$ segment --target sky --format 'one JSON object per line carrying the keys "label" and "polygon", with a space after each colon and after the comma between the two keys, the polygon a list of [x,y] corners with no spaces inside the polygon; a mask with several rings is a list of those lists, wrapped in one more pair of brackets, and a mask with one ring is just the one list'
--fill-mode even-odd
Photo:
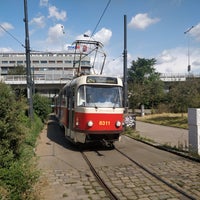
{"label": "sky", "polygon": [[[200,0],[27,0],[30,43],[30,48],[34,51],[66,51],[68,46],[72,44],[77,39],[83,39],[84,34],[90,35],[94,40],[98,40],[104,44],[104,50],[107,56],[106,64],[103,73],[115,76],[121,76],[123,73],[124,32],[124,16],[126,16],[127,22],[127,46],[128,60],[127,64],[130,68],[132,60],[136,61],[140,58],[150,59],[155,58],[156,62],[155,68],[158,73],[188,73],[187,68],[189,63],[191,66],[191,73],[196,74],[200,74],[200,15],[199,11],[200,5]],[[25,41],[24,6],[24,0],[1,0],[0,13],[0,52],[26,52],[24,47]]]}

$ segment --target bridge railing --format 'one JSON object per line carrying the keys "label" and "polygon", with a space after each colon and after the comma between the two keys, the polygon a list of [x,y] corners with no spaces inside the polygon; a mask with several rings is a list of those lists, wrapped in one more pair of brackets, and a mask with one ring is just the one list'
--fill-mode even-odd
{"label": "bridge railing", "polygon": [[[39,83],[43,83],[45,84],[50,83],[65,83],[67,79],[68,80],[71,80],[73,78],[73,74],[55,74],[51,73],[53,74],[36,74],[32,76],[33,80],[36,84]],[[5,82],[7,84],[26,84],[26,75],[6,75],[1,77],[1,81]]]}
{"label": "bridge railing", "polygon": [[[73,77],[73,73],[66,72],[64,73],[59,73],[51,72],[53,73],[48,73],[34,74],[33,76],[33,80],[36,84],[38,83],[42,84],[55,83],[64,83],[68,80],[71,80]],[[186,81],[187,78],[192,78],[192,77],[196,78],[200,78],[200,74],[184,73],[164,73],[160,75],[161,80],[167,82],[182,81]],[[26,75],[5,75],[0,77],[0,81],[2,81],[8,84],[26,84]]]}

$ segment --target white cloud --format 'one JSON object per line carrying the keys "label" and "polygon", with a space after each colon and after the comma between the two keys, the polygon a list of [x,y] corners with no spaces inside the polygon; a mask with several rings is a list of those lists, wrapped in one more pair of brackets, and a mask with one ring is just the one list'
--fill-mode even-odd
{"label": "white cloud", "polygon": [[9,52],[14,52],[14,50],[12,48],[8,47],[2,47],[1,49],[0,47],[0,52],[6,53]]}
{"label": "white cloud", "polygon": [[0,36],[3,36],[5,32],[10,30],[15,28],[12,26],[12,24],[5,22],[1,24],[0,25],[1,25],[0,30]]}
{"label": "white cloud", "polygon": [[[154,66],[157,72],[165,74],[170,73],[175,73],[184,74],[188,73],[188,53],[187,55],[188,50],[187,48],[183,48],[179,47],[173,49],[163,50],[160,54],[156,56],[152,56],[151,58],[155,58],[157,61],[156,65]],[[122,76],[123,74],[123,57],[117,58],[119,59],[113,60],[108,57],[105,66],[104,70],[104,74],[106,74],[116,76]],[[200,74],[200,56],[199,58],[200,52],[200,48],[191,48],[190,61],[191,69],[191,73],[198,74]],[[127,64],[129,69],[131,63],[133,60],[137,60],[137,58],[133,58],[129,53],[128,55]]]}
{"label": "white cloud", "polygon": [[191,67],[191,71],[195,73],[199,73],[200,75],[200,56],[199,58],[200,52],[200,48],[191,48],[190,51],[190,57]]}
{"label": "white cloud", "polygon": [[158,18],[150,18],[147,13],[139,13],[141,14],[137,14],[134,18],[133,16],[129,24],[128,23],[128,27],[133,28],[140,29],[144,29],[151,25],[156,23],[160,21],[160,19]]}
{"label": "white cloud", "polygon": [[105,45],[107,45],[109,43],[110,39],[112,36],[112,31],[108,29],[104,28],[103,28],[93,36],[94,39],[101,42]]}
{"label": "white cloud", "polygon": [[49,14],[48,18],[55,18],[57,20],[65,21],[67,16],[67,15],[66,11],[63,11],[63,10],[59,12],[57,8],[54,6],[49,6]]}
{"label": "white cloud", "polygon": [[[103,27],[100,31],[93,35],[91,39],[101,42],[104,46],[108,44],[112,36],[112,31],[108,29],[104,28]],[[83,34],[77,36],[76,39],[82,40],[86,40],[90,38],[91,34],[91,31],[89,30],[87,31]],[[86,38],[88,37],[84,37],[84,35],[88,35],[90,37]]]}
{"label": "white cloud", "polygon": [[[92,38],[90,38],[91,34],[91,31],[89,30],[87,31],[83,34],[77,36],[76,39],[77,40],[87,40]],[[84,35],[85,35],[85,36],[84,37]]]}
{"label": "white cloud", "polygon": [[[164,50],[161,54],[157,56],[156,61],[157,59],[157,63],[155,66],[156,70],[161,73],[187,73],[188,61],[188,53],[187,55],[188,49],[186,48],[176,48],[174,49]],[[200,48],[191,48],[190,51],[190,58],[191,72],[194,73],[200,73],[200,60],[199,56],[200,52]]]}
{"label": "white cloud", "polygon": [[169,50],[165,50],[161,53],[162,54],[158,56],[157,61],[158,64],[166,63],[170,63],[176,60],[176,57],[172,54],[171,53]]}
{"label": "white cloud", "polygon": [[44,16],[40,16],[40,17],[33,18],[30,23],[31,24],[33,24],[40,28],[44,28],[45,26],[45,17]]}
{"label": "white cloud", "polygon": [[[103,74],[114,76],[120,77],[124,77],[123,76],[124,69],[123,56],[118,57],[117,59],[113,59],[109,57],[108,56],[107,61],[104,68]],[[128,52],[127,57],[127,66],[129,69],[129,66],[133,59],[131,55]]]}
{"label": "white cloud", "polygon": [[50,27],[48,31],[48,35],[47,39],[43,42],[42,42],[46,49],[51,50],[62,50],[64,47],[63,38],[64,40],[65,34],[64,35],[63,30],[64,26],[61,24],[57,24],[54,26]]}
{"label": "white cloud", "polygon": [[189,34],[196,39],[196,41],[200,42],[200,23],[198,24],[191,29],[192,30],[187,33]]}

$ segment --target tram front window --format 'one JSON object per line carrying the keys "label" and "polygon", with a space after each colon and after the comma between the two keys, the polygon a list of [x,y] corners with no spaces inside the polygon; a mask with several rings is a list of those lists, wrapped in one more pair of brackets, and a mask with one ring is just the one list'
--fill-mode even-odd
{"label": "tram front window", "polygon": [[78,96],[77,102],[77,106],[98,107],[122,107],[122,89],[121,87],[111,86],[107,87],[99,86],[81,86],[78,91],[78,93],[77,98]]}

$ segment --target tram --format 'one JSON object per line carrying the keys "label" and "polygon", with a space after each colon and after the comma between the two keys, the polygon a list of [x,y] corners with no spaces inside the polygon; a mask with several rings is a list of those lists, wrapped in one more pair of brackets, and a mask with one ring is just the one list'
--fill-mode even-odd
{"label": "tram", "polygon": [[84,75],[74,79],[65,85],[60,92],[56,99],[55,111],[60,123],[64,126],[66,138],[75,143],[101,142],[107,145],[111,146],[113,142],[119,140],[121,134],[123,130],[123,112],[124,110],[122,104],[122,82],[121,78],[98,75]]}
{"label": "tram", "polygon": [[[78,40],[75,44],[75,49],[74,64],[73,68],[76,72],[76,76],[71,80],[69,80],[56,97],[55,100],[55,113],[60,123],[64,128],[66,138],[75,144],[101,142],[111,147],[115,141],[118,141],[123,130],[123,116],[124,112],[122,96],[123,98],[123,84],[121,78],[102,75],[103,68],[105,63],[105,58],[102,58],[106,54],[100,49],[103,45],[99,42],[89,40],[89,41]],[[91,69],[96,69],[99,64],[100,58],[103,59],[100,73],[91,73]],[[90,68],[83,66],[80,62],[86,63],[90,58],[92,67]],[[98,58],[98,53],[102,54]],[[89,59],[86,58],[90,55]],[[77,51],[81,51],[78,54]],[[79,58],[75,57],[79,55]]]}

